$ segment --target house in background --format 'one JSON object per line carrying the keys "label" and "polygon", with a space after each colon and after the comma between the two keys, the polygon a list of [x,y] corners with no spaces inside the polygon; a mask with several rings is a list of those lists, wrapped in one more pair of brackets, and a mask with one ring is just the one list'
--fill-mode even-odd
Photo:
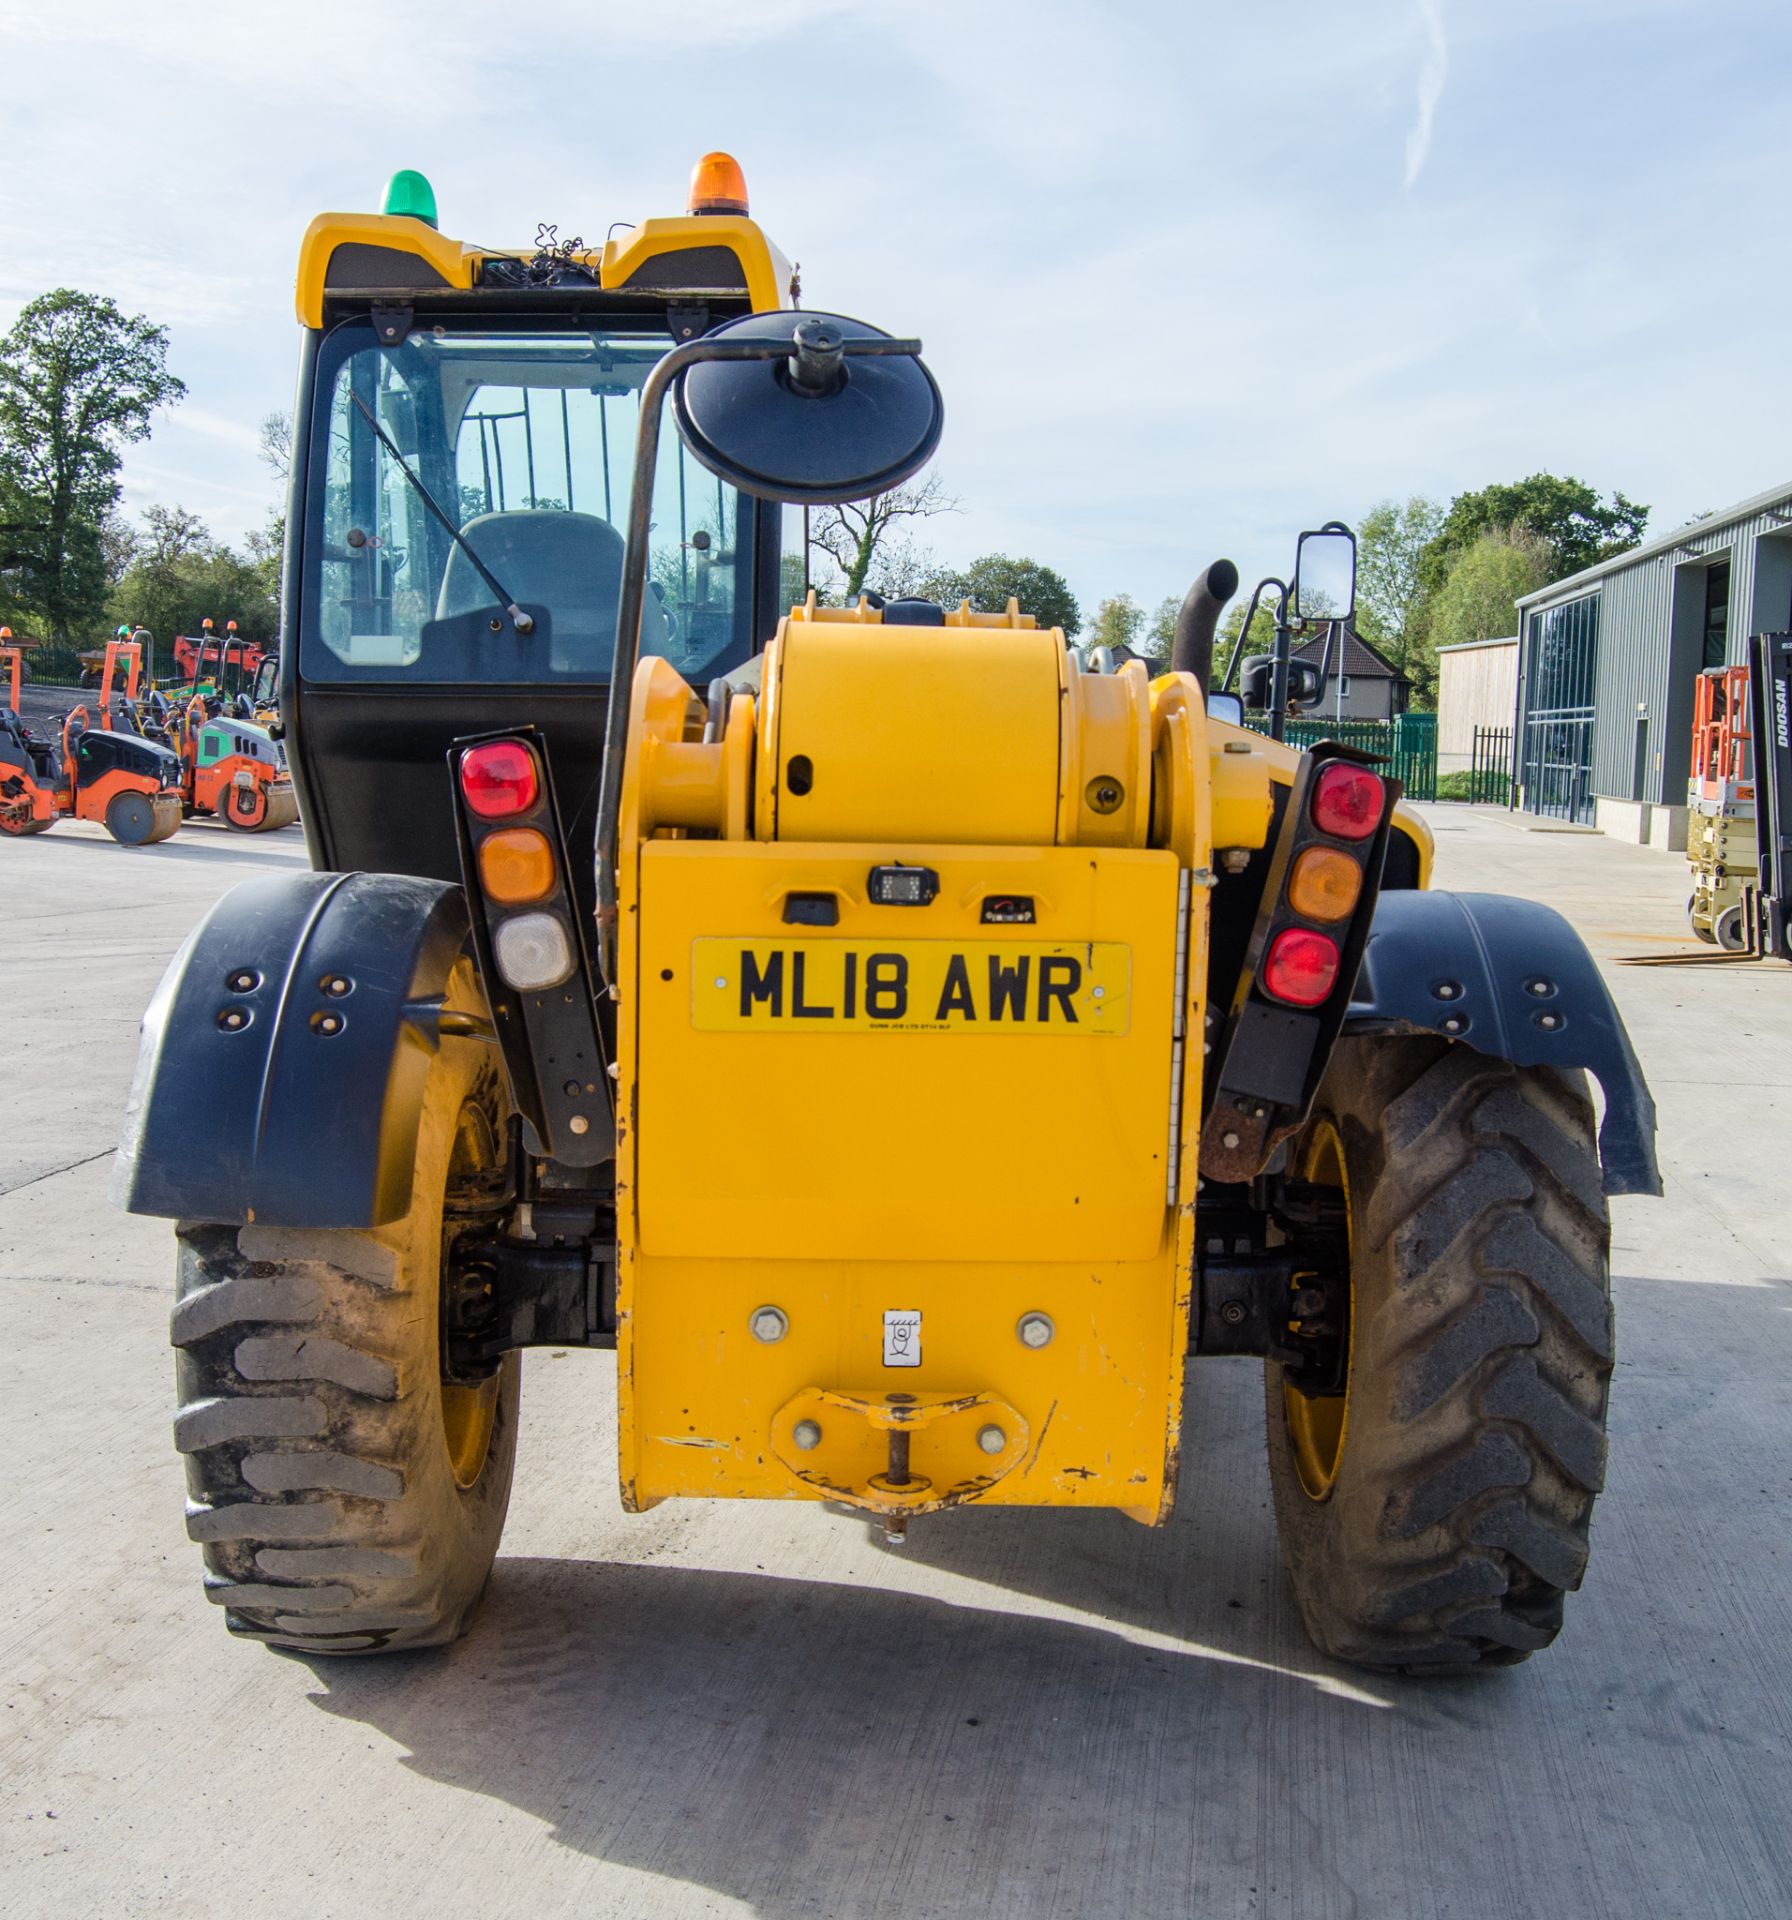
{"label": "house in background", "polygon": [[1750,634],[1792,629],[1792,485],[1785,484],[1551,585],[1518,601],[1521,638],[1517,695],[1519,805],[1529,812],[1595,825],[1616,836],[1678,851],[1685,844],[1694,688],[1702,669],[1744,661]]}
{"label": "house in background", "polygon": [[[1406,710],[1412,684],[1350,627],[1344,627],[1340,659],[1334,658],[1332,676],[1321,703],[1308,717],[1319,719],[1389,720]],[[1324,636],[1293,649],[1292,658],[1319,666],[1325,657]]]}

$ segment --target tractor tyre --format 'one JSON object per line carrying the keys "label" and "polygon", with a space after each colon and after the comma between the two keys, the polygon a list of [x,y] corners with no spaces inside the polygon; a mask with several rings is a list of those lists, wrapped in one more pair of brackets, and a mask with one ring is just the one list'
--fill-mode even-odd
{"label": "tractor tyre", "polygon": [[371,1654],[449,1643],[466,1628],[492,1568],[510,1496],[520,1384],[519,1354],[511,1352],[481,1387],[445,1383],[439,1332],[445,1246],[503,1188],[507,1108],[492,1050],[473,1040],[445,1038],[430,1069],[417,1145],[412,1205],[404,1219],[365,1232],[183,1223],[178,1228],[178,1296],[170,1335],[178,1353],[176,1443],[188,1462],[188,1534],[203,1546],[206,1591],[234,1633],[307,1654]]}
{"label": "tractor tyre", "polygon": [[1709,923],[1698,911],[1698,895],[1695,894],[1689,898],[1687,905],[1688,922],[1691,930],[1696,937],[1707,944],[1717,944],[1717,936]]}
{"label": "tractor tyre", "polygon": [[1366,1667],[1414,1672],[1456,1672],[1518,1663],[1558,1635],[1565,1593],[1579,1586],[1587,1563],[1590,1514],[1605,1471],[1607,1393],[1613,1361],[1608,1220],[1585,1076],[1515,1066],[1456,1044],[1418,1038],[1360,1037],[1340,1043],[1293,1161],[1297,1175],[1342,1190],[1350,1243],[1350,1307],[1345,1392],[1308,1398],[1273,1360],[1266,1367],[1269,1450],[1280,1546],[1309,1635],[1324,1652]]}
{"label": "tractor tyre", "polygon": [[0,833],[15,837],[27,837],[47,831],[54,823],[54,816],[38,819],[25,812],[0,807]]}
{"label": "tractor tyre", "polygon": [[1741,905],[1733,905],[1718,913],[1714,923],[1712,937],[1716,945],[1726,952],[1742,953],[1747,947],[1747,937]]}

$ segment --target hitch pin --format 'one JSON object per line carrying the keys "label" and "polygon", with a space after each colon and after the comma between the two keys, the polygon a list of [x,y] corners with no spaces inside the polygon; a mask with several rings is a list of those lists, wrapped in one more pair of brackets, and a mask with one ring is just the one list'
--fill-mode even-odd
{"label": "hitch pin", "polygon": [[[889,1433],[888,1469],[885,1483],[895,1488],[905,1487],[910,1481],[910,1433],[905,1429],[892,1428]],[[884,1542],[890,1547],[906,1545],[908,1519],[907,1515],[886,1515],[883,1522]]]}

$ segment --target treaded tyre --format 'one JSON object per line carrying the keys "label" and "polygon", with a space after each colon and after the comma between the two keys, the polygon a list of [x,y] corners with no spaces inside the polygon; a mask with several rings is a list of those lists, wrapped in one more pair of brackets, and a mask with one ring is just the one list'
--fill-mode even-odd
{"label": "treaded tyre", "polygon": [[176,1445],[187,1457],[189,1535],[203,1545],[206,1590],[233,1632],[302,1652],[340,1654],[397,1651],[447,1643],[464,1630],[496,1555],[512,1481],[520,1371],[514,1351],[483,1387],[448,1387],[440,1377],[440,1280],[444,1242],[502,1187],[505,1108],[492,1051],[474,1040],[445,1038],[430,1069],[419,1133],[411,1213],[392,1225],[363,1232],[181,1223],[172,1343],[178,1349]]}
{"label": "treaded tyre", "polygon": [[1515,1067],[1458,1045],[1424,1039],[1362,1037],[1340,1043],[1294,1161],[1298,1175],[1344,1189],[1352,1247],[1348,1375],[1343,1396],[1309,1397],[1286,1384],[1280,1364],[1266,1365],[1269,1453],[1280,1544],[1307,1630],[1322,1651],[1363,1666],[1421,1673],[1509,1665],[1552,1642],[1587,1563],[1590,1515],[1606,1466],[1605,1418],[1613,1352],[1608,1270],[1609,1227],[1584,1076]]}

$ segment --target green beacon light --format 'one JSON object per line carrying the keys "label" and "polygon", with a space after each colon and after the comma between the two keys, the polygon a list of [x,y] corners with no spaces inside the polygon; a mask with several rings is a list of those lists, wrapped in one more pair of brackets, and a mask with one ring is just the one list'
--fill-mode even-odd
{"label": "green beacon light", "polygon": [[417,218],[433,229],[437,227],[437,206],[432,186],[424,175],[413,169],[400,169],[392,175],[385,192],[382,208],[383,214]]}

